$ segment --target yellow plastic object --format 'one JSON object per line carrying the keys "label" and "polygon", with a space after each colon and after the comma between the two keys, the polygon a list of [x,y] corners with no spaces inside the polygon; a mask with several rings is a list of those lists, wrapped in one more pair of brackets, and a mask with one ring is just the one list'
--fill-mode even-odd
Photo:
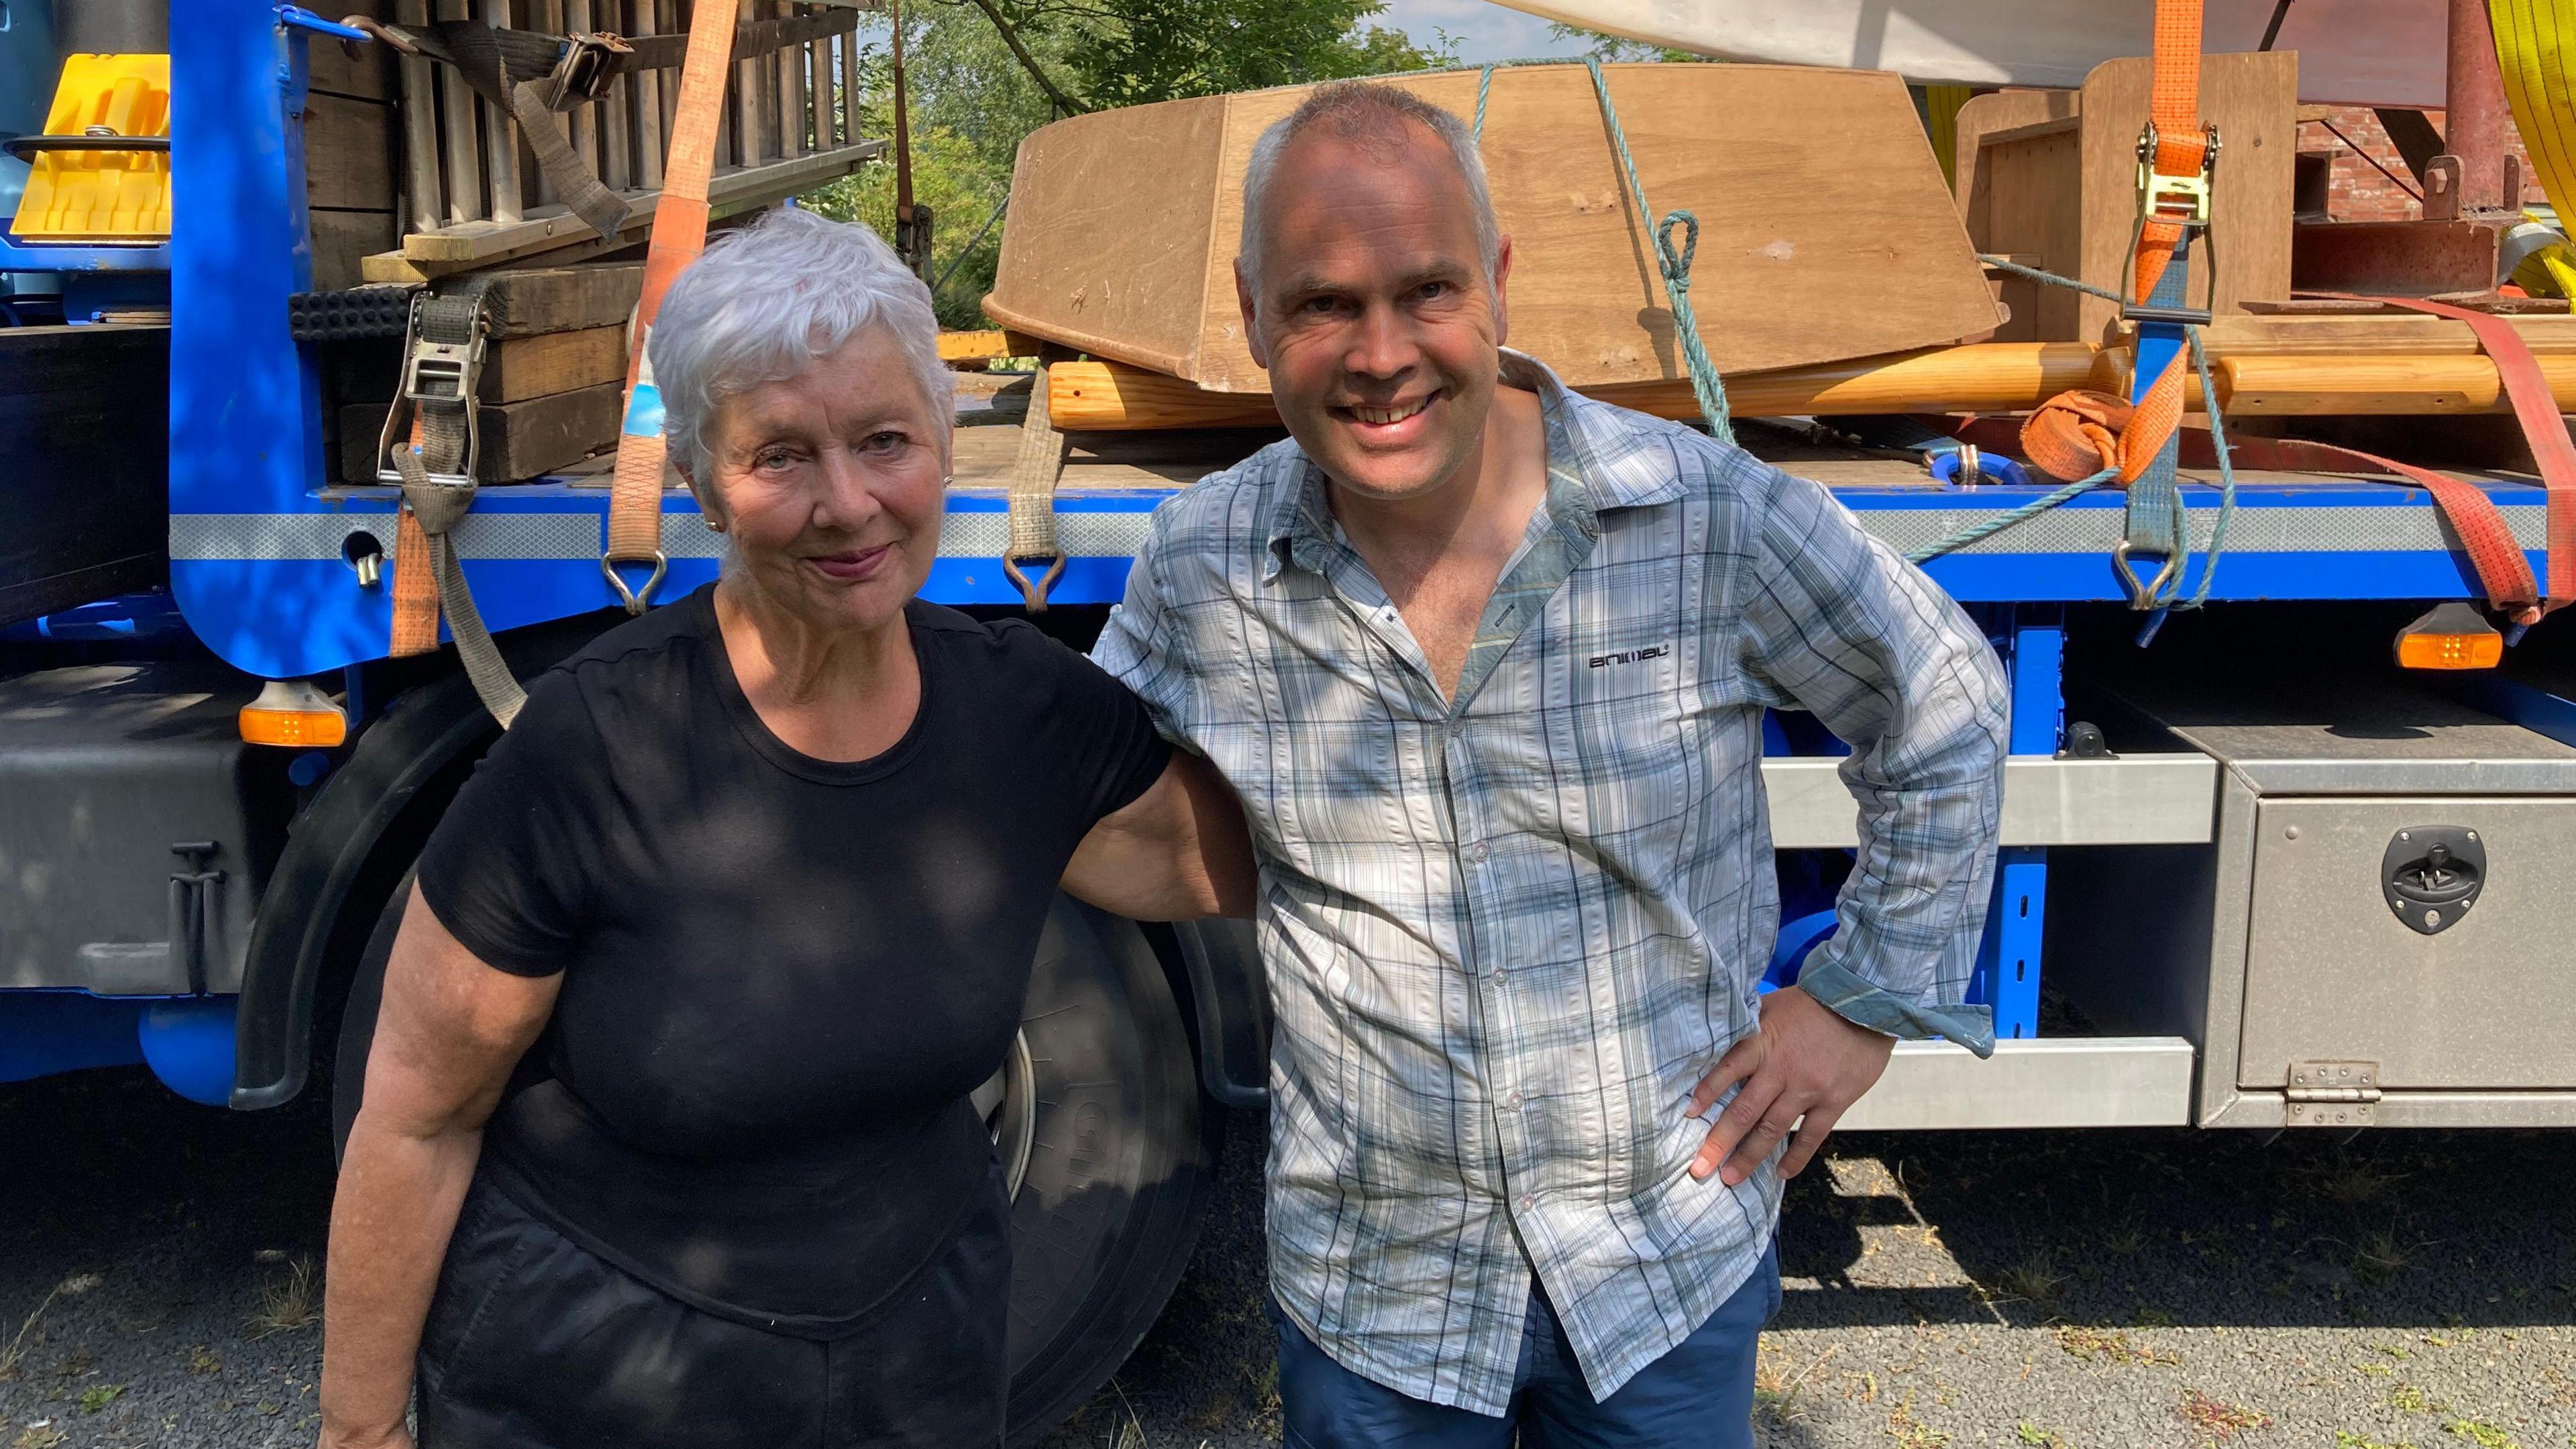
{"label": "yellow plastic object", "polygon": [[[2560,0],[2489,0],[2488,7],[2507,99],[2537,178],[2561,217],[2576,216],[2576,96],[2571,96],[2570,85],[2576,78],[2576,9]],[[2519,198],[2507,198],[2508,204],[2519,205]]]}
{"label": "yellow plastic object", "polygon": [[[69,150],[36,152],[12,233],[18,241],[39,243],[148,244],[167,240],[171,229],[170,174],[168,152]],[[167,55],[76,54],[66,58],[45,128],[46,135],[168,136],[171,67]]]}

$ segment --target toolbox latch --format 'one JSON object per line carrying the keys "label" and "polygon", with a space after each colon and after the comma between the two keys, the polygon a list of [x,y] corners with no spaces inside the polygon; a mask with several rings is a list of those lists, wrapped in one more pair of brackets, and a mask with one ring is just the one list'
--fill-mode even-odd
{"label": "toolbox latch", "polygon": [[2291,1062],[2288,1078],[2286,1126],[2365,1127],[2375,1125],[2375,1104],[2381,1099],[2379,1063],[2365,1060],[2315,1060]]}

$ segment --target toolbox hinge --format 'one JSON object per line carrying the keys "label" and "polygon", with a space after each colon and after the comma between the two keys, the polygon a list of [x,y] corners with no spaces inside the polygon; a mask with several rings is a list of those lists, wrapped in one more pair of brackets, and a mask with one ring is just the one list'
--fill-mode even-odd
{"label": "toolbox hinge", "polygon": [[2375,1124],[2375,1104],[2381,1099],[2379,1063],[2365,1060],[2310,1060],[2290,1064],[2286,1094],[2286,1126],[2365,1127]]}

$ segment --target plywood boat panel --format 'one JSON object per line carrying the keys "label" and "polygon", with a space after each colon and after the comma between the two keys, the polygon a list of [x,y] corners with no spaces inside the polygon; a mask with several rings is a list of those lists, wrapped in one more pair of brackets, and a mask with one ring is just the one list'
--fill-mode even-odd
{"label": "plywood boat panel", "polygon": [[[1620,65],[1605,68],[1649,200],[1659,213],[1688,208],[1702,223],[1691,291],[1704,344],[1722,372],[1775,369],[1953,342],[1990,332],[2000,317],[1903,87],[1892,74],[1779,67]],[[1076,117],[1041,130],[1023,144],[999,276],[986,310],[1005,326],[1230,393],[1268,390],[1242,335],[1230,266],[1239,247],[1241,177],[1259,132],[1300,103],[1309,88],[1292,87]],[[1577,386],[1685,378],[1648,231],[1626,187],[1590,80],[1580,65],[1506,68],[1494,74],[1483,144],[1496,205],[1515,252],[1507,299],[1511,342],[1556,365]],[[1389,80],[1463,117],[1473,116],[1478,75],[1456,71]],[[1195,287],[1189,326],[1175,330],[1169,314]]]}

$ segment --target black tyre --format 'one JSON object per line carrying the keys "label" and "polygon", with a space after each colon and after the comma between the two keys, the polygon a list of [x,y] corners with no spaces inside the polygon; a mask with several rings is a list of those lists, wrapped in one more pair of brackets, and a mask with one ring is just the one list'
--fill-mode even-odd
{"label": "black tyre", "polygon": [[[1224,1126],[1224,1112],[1200,1099],[1184,1016],[1161,964],[1138,926],[1058,896],[1037,952],[1018,1054],[987,1117],[1004,1139],[1005,1167],[1024,1161],[1014,1201],[1013,1240],[1011,1443],[1027,1446],[1071,1414],[1125,1361],[1158,1316],[1191,1256]],[[374,928],[352,980],[339,1036],[333,1086],[334,1147],[343,1149],[359,1107],[385,967],[412,883],[407,872]]]}

